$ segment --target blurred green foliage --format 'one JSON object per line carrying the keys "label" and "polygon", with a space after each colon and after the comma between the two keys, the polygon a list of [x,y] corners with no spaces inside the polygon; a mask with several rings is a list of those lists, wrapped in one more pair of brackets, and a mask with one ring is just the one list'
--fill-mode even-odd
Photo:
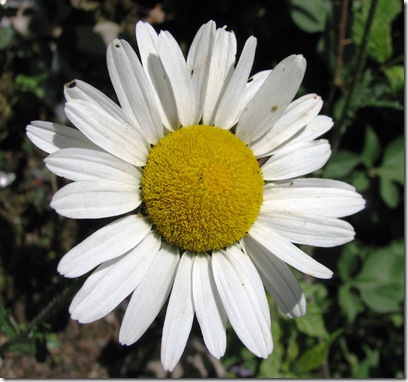
{"label": "blurred green foliage", "polygon": [[[13,0],[0,7],[0,171],[16,174],[16,180],[0,190],[0,356],[4,367],[13,354],[34,356],[36,361],[54,365],[67,362],[67,357],[54,355],[65,345],[61,338],[68,330],[68,305],[75,285],[56,274],[56,266],[63,253],[107,222],[75,221],[60,218],[49,207],[50,196],[65,183],[48,172],[41,163],[45,155],[25,138],[25,125],[36,119],[67,123],[63,111],[63,84],[75,78],[89,82],[114,99],[115,95],[109,81],[104,58],[107,41],[117,35],[128,40],[135,46],[134,25],[141,18],[150,18],[157,30],[166,29],[171,31],[186,51],[200,25],[211,19],[234,30],[241,48],[248,36],[253,34],[259,39],[254,72],[271,68],[288,54],[302,53],[308,61],[308,69],[300,93],[317,92],[325,101],[323,113],[333,117],[335,125],[328,135],[334,153],[325,168],[312,175],[341,180],[354,185],[367,201],[367,209],[349,219],[356,231],[356,240],[340,248],[320,249],[304,248],[312,255],[333,269],[335,276],[332,280],[316,280],[296,273],[309,301],[306,317],[292,320],[284,316],[270,299],[274,345],[274,353],[266,360],[258,359],[242,346],[232,330],[228,329],[228,349],[220,364],[228,377],[291,378],[303,377],[366,378],[404,378],[404,131],[404,48],[402,2],[398,0],[255,0],[250,2],[163,0],[161,10],[151,1],[114,0],[100,1],[32,1],[25,3]],[[107,366],[110,377],[144,377],[154,375],[144,366],[160,345],[160,315],[157,322],[142,338],[143,346],[134,345],[126,350],[115,350],[115,366]],[[185,369],[185,378],[200,375],[195,368]],[[220,376],[208,364],[207,376]],[[25,376],[43,377],[27,369]],[[140,362],[142,356],[144,361],[138,369],[128,366]],[[123,313],[115,313],[119,322]],[[142,353],[152,347],[152,353]],[[343,14],[342,5],[348,5]]]}

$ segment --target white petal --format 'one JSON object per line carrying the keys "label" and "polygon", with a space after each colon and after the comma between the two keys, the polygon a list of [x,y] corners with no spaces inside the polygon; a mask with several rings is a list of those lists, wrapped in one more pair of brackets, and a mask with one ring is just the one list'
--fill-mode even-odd
{"label": "white petal", "polygon": [[100,181],[78,181],[67,185],[55,193],[50,205],[60,214],[67,217],[80,219],[87,218],[99,218],[119,215],[133,210],[139,206],[142,200],[140,191],[137,187],[122,183],[99,180]]}
{"label": "white petal", "polygon": [[264,199],[261,211],[266,213],[274,211],[282,211],[286,213],[297,214],[301,215],[308,214],[319,215],[337,218],[348,216],[353,214],[364,208],[365,202],[361,195],[355,192],[353,188],[342,188],[342,182],[331,181],[320,179],[307,179],[306,182],[298,182],[302,179],[299,179],[276,186],[276,184],[264,186]]}
{"label": "white petal", "polygon": [[195,37],[188,52],[187,63],[187,67],[191,75],[191,79],[195,95],[196,105],[196,109],[195,124],[202,118],[205,96],[206,97],[210,66],[215,39],[216,26],[214,21],[209,21],[200,28]]}
{"label": "white petal", "polygon": [[262,173],[265,180],[278,180],[289,179],[308,174],[321,168],[322,168],[329,158],[331,154],[330,146],[326,140],[320,140],[318,141],[301,141],[279,150],[262,166]]}
{"label": "white petal", "polygon": [[297,179],[286,181],[279,181],[265,185],[264,188],[268,190],[269,193],[271,188],[284,188],[288,187],[293,188],[307,188],[311,187],[324,188],[338,188],[352,191],[356,191],[354,187],[347,183],[336,180],[316,178],[300,178],[302,179]]}
{"label": "white petal", "polygon": [[[113,117],[120,120],[126,117],[122,109],[115,103],[103,93],[94,87],[80,80],[75,80],[70,82],[65,85],[64,90],[65,97],[67,101],[71,101],[80,100],[94,105],[102,109]],[[127,120],[128,123],[132,123],[132,121],[128,119]],[[132,127],[137,128],[134,124]]]}
{"label": "white petal", "polygon": [[256,267],[266,288],[272,297],[277,303],[282,311],[290,317],[302,317],[306,312],[306,302],[305,297],[299,284],[286,264],[268,251],[248,235],[242,241],[248,253]]}
{"label": "white petal", "polygon": [[331,270],[321,264],[306,254],[294,245],[287,239],[284,238],[278,234],[270,227],[258,219],[252,226],[249,232],[250,236],[269,251],[273,253],[278,258],[302,272],[319,278],[331,278],[333,274]]}
{"label": "white petal", "polygon": [[266,70],[257,73],[250,78],[247,84],[244,97],[243,104],[243,108],[245,108],[249,102],[254,96],[261,87],[271,72],[273,70]]}
{"label": "white petal", "polygon": [[344,244],[354,239],[355,233],[353,228],[349,223],[335,218],[309,214],[301,215],[295,215],[283,212],[265,213],[261,212],[258,218],[259,221],[270,227],[276,232],[282,236],[297,244],[302,244],[321,247],[331,247]]}
{"label": "white petal", "polygon": [[158,106],[150,83],[136,54],[127,41],[115,39],[108,47],[107,54],[107,61],[110,77],[123,110],[136,121],[138,126],[142,129],[152,144],[156,143],[163,137],[163,127]]}
{"label": "white petal", "polygon": [[161,238],[157,235],[150,233],[137,246],[113,263],[108,262],[108,271],[104,274],[102,278],[97,277],[97,282],[89,278],[82,287],[88,291],[87,295],[82,294],[78,294],[74,299],[71,305],[70,310],[72,318],[77,320],[82,323],[88,323],[96,320],[106,315],[111,311],[131,293],[136,288],[143,278],[160,248]]}
{"label": "white petal", "polygon": [[119,335],[119,339],[122,344],[130,345],[137,341],[145,332],[159,313],[172,289],[173,283],[180,257],[178,252],[178,248],[162,243],[162,248],[155,257],[148,271],[141,282],[134,291],[126,310],[122,323]]}
{"label": "white petal", "polygon": [[321,110],[323,103],[320,97],[314,94],[308,94],[291,103],[282,116],[268,132],[250,145],[250,147],[256,156],[268,156],[277,148],[293,137],[307,125]]}
{"label": "white petal", "polygon": [[142,22],[138,22],[136,26],[136,34],[139,51],[144,70],[154,90],[155,97],[159,106],[160,111],[163,124],[170,130],[173,130],[180,125],[178,118],[176,103],[170,82],[158,53],[158,36],[154,29],[150,24]]}
{"label": "white petal", "polygon": [[28,138],[38,147],[42,150],[48,153],[54,153],[54,152],[64,148],[87,148],[95,150],[102,150],[93,143],[81,132],[73,128],[50,122],[40,121],[32,121],[30,125],[28,125],[26,129]]}
{"label": "white petal", "polygon": [[194,315],[194,308],[192,292],[192,273],[195,254],[186,251],[182,256],[178,267],[173,287],[167,309],[163,329],[161,352],[161,361],[165,370],[172,371],[181,357],[186,345],[192,326]]}
{"label": "white petal", "polygon": [[64,93],[67,101],[83,101],[84,103],[93,105],[97,109],[102,109],[104,113],[109,114],[114,119],[120,122],[124,121],[135,130],[138,136],[145,142],[147,141],[147,137],[144,131],[143,132],[136,120],[124,113],[123,109],[121,108],[104,94],[94,87],[80,80],[74,80],[64,86]]}
{"label": "white petal", "polygon": [[220,297],[227,314],[229,321],[240,339],[249,350],[259,357],[266,358],[272,351],[273,345],[270,324],[269,308],[261,280],[257,271],[248,256],[243,253],[235,246],[228,247],[228,252],[222,250],[213,252],[212,257],[212,266],[214,277]]}
{"label": "white petal", "polygon": [[105,180],[114,181],[131,185],[140,185],[141,175],[140,171],[135,167],[126,162],[107,153],[89,149],[77,148],[69,148],[60,150],[49,156],[44,160],[48,169],[58,175],[74,181],[81,180]]}
{"label": "white petal", "polygon": [[291,143],[301,141],[312,140],[322,135],[331,129],[334,123],[331,117],[322,115],[318,115],[312,119],[298,134],[291,139]]}
{"label": "white petal", "polygon": [[136,129],[129,124],[125,118],[120,119],[119,116],[113,116],[106,110],[92,103],[81,100],[71,100],[66,103],[65,110],[67,116],[75,126],[77,126],[90,140],[110,153],[136,166],[142,166],[146,163],[149,147],[147,139],[140,134]]}
{"label": "white petal", "polygon": [[97,284],[103,279],[120,260],[124,258],[125,254],[120,257],[102,263],[98,268],[97,267],[87,279],[79,291],[77,292],[70,305],[69,310],[70,313],[74,311],[82,302],[84,298],[92,292]]}
{"label": "white petal", "polygon": [[212,125],[214,122],[215,113],[219,102],[233,73],[235,61],[236,49],[236,39],[233,32],[228,32],[221,28],[216,30],[216,36],[210,68],[207,91],[204,104],[203,117],[203,123],[207,125]]}
{"label": "white petal", "polygon": [[242,108],[246,85],[252,66],[254,58],[256,46],[256,40],[254,37],[250,37],[246,42],[238,64],[218,105],[214,121],[215,125],[225,129],[231,128],[237,121],[243,109]]}
{"label": "white petal", "polygon": [[169,32],[162,31],[159,36],[159,41],[158,45],[160,58],[167,74],[172,87],[180,122],[182,126],[189,126],[196,123],[196,108],[194,91],[190,75],[182,52],[177,42]]}
{"label": "white petal", "polygon": [[215,283],[211,267],[211,256],[205,253],[196,254],[193,270],[193,292],[194,304],[197,317],[203,335],[204,341],[210,353],[218,359],[224,355],[226,348],[226,327],[227,317],[218,293]]}
{"label": "white petal", "polygon": [[131,215],[115,221],[100,229],[69,251],[60,261],[58,267],[58,272],[66,277],[78,277],[86,273],[90,270],[102,263],[120,256],[133,248],[143,240],[151,229],[152,223],[146,218],[136,215]]}
{"label": "white petal", "polygon": [[269,75],[261,87],[249,103],[242,114],[237,125],[236,134],[239,138],[248,144],[252,143],[266,133],[279,119],[297,92],[303,78],[306,66],[306,62],[301,55],[292,55],[280,62]]}

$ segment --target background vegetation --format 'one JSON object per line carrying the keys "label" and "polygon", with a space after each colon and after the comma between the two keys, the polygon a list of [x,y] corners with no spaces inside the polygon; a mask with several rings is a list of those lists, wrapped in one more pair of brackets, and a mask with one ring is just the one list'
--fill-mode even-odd
{"label": "background vegetation", "polygon": [[154,1],[110,0],[102,1],[80,0],[1,0],[0,7],[0,308],[0,377],[131,377],[166,376],[158,363],[163,312],[138,343],[128,348],[118,345],[118,331],[126,302],[105,318],[88,325],[81,325],[69,319],[68,308],[72,296],[84,280],[74,281],[61,278],[56,271],[58,261],[69,249],[108,221],[76,221],[59,217],[49,206],[50,197],[65,183],[47,171],[42,162],[45,154],[33,146],[25,136],[25,127],[32,119],[68,123],[63,112],[63,84],[79,77],[116,99],[106,71],[105,55],[106,45],[115,35],[124,38],[135,46],[134,26],[139,19],[149,20],[156,29],[169,29],[187,51],[198,26],[212,18],[219,26],[226,25],[236,33],[240,50],[249,34],[258,37],[258,48],[253,72],[268,69],[290,54],[302,52],[309,64],[300,94],[316,92],[325,100],[323,113],[332,116],[337,124],[327,135],[333,146],[333,154],[327,166],[315,175],[345,181],[354,185],[367,201],[367,209],[349,219],[356,229],[356,241],[338,248],[323,249],[305,248],[308,252],[336,272],[332,280],[317,280],[297,274],[308,299],[308,313],[304,318],[288,320],[270,300],[275,350],[267,360],[258,359],[243,347],[232,330],[228,331],[229,343],[227,353],[221,361],[211,359],[203,345],[199,328],[195,325],[182,361],[172,376],[293,378],[298,377],[404,378],[404,145],[403,112],[404,66],[403,5],[401,0],[164,0],[158,4]]}

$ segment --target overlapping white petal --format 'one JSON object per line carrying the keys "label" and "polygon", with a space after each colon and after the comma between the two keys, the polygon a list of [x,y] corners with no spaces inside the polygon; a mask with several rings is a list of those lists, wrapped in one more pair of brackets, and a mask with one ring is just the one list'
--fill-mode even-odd
{"label": "overlapping white petal", "polygon": [[210,21],[201,27],[197,33],[190,47],[187,58],[187,68],[191,75],[191,79],[195,95],[196,109],[195,123],[199,122],[202,116],[205,98],[207,93],[207,89],[210,69],[215,40],[216,26],[214,21]]}
{"label": "overlapping white petal", "polygon": [[256,46],[256,40],[254,37],[250,37],[246,42],[242,53],[236,68],[217,107],[215,114],[214,121],[215,126],[221,127],[225,129],[230,129],[237,121],[242,111],[243,100],[248,79],[252,66],[254,58]]}
{"label": "overlapping white petal", "polygon": [[103,317],[111,311],[133,291],[139,284],[145,275],[157,254],[160,248],[161,237],[151,232],[134,248],[123,256],[115,260],[103,263],[95,272],[95,277],[89,277],[82,288],[75,297],[70,307],[70,312],[72,317],[82,323],[88,323]]}
{"label": "overlapping white petal", "polygon": [[323,265],[319,263],[290,242],[290,241],[277,233],[262,221],[258,219],[252,226],[248,234],[250,236],[265,248],[278,258],[302,272],[318,278],[332,278],[333,272]]}
{"label": "overlapping white petal", "polygon": [[94,105],[95,107],[103,109],[103,110],[114,118],[118,120],[126,119],[128,124],[130,124],[134,129],[138,130],[138,133],[143,135],[144,133],[140,130],[139,126],[135,125],[131,119],[127,118],[122,108],[121,108],[104,94],[100,91],[94,87],[80,80],[75,80],[65,85],[64,90],[64,94],[67,101],[81,101]]}
{"label": "overlapping white petal", "polygon": [[247,83],[244,96],[243,103],[243,110],[249,102],[254,96],[261,87],[271,72],[271,70],[267,70],[256,73],[252,76]]}
{"label": "overlapping white petal", "polygon": [[112,115],[105,109],[93,103],[87,101],[75,99],[67,102],[65,109],[67,116],[71,121],[90,140],[110,153],[122,159],[135,166],[142,166],[146,163],[149,147],[147,139],[138,131],[130,125],[126,118]]}
{"label": "overlapping white petal", "polygon": [[291,143],[295,143],[295,142],[312,140],[322,135],[331,129],[334,123],[331,117],[322,115],[318,115],[312,119],[298,134],[291,139]]}
{"label": "overlapping white petal", "polygon": [[290,140],[315,117],[316,117],[321,109],[323,103],[320,97],[314,94],[308,94],[294,101],[289,105],[280,119],[264,135],[254,142],[250,144],[250,147],[256,156],[261,157],[270,155],[278,148]]}
{"label": "overlapping white petal", "polygon": [[[285,213],[290,213],[294,215],[314,214],[328,217],[339,218],[351,215],[363,209],[365,204],[364,199],[350,186],[344,186],[346,183],[325,180],[323,179],[297,179],[278,186],[271,184],[264,187],[264,199],[261,211],[266,214],[281,211]],[[342,186],[341,189],[338,185]]]}
{"label": "overlapping white petal", "polygon": [[226,327],[227,317],[216,287],[211,266],[211,256],[205,253],[201,253],[196,255],[193,268],[193,292],[194,304],[198,322],[199,322],[205,343],[209,351],[214,357],[219,358],[224,355],[226,348]]}
{"label": "overlapping white petal", "polygon": [[131,185],[140,185],[141,174],[139,169],[122,160],[104,152],[81,148],[70,148],[60,150],[50,155],[44,160],[48,169],[57,175],[74,181],[89,180],[106,180],[123,183]]}
{"label": "overlapping white petal", "polygon": [[152,223],[146,218],[136,215],[131,215],[115,221],[98,230],[82,242],[70,250],[61,260],[58,266],[58,272],[67,277],[78,277],[86,273],[100,264],[118,257],[130,250],[140,243],[146,236],[151,229]]}
{"label": "overlapping white petal", "polygon": [[230,322],[238,336],[247,348],[256,355],[263,358],[267,358],[272,351],[273,345],[270,324],[269,310],[264,290],[259,275],[249,257],[234,245],[225,250],[215,251],[212,255],[212,268],[217,288],[222,302]]}
{"label": "overlapping white petal", "polygon": [[194,316],[194,307],[192,289],[192,274],[195,254],[188,251],[183,254],[179,263],[167,309],[166,316],[163,328],[161,355],[161,360],[165,370],[171,370],[175,367],[181,356],[185,348],[187,340],[191,330]]}
{"label": "overlapping white petal", "polygon": [[135,120],[139,129],[143,130],[149,139],[150,143],[155,144],[160,140],[164,132],[159,110],[153,90],[140,62],[135,52],[126,41],[116,39],[108,46],[107,55],[107,63],[110,77],[121,106],[125,112]]}
{"label": "overlapping white petal", "polygon": [[326,140],[320,140],[318,141],[301,141],[285,147],[277,151],[262,167],[262,173],[265,180],[280,180],[289,179],[304,175],[320,169],[327,161],[331,154],[330,146]]}
{"label": "overlapping white petal", "polygon": [[53,153],[61,149],[70,148],[86,148],[94,150],[101,150],[98,146],[93,143],[81,132],[73,128],[51,122],[39,121],[32,121],[30,125],[28,125],[26,129],[28,138],[40,149],[48,153]]}
{"label": "overlapping white petal", "polygon": [[266,288],[272,297],[277,303],[282,311],[290,317],[302,317],[306,312],[306,300],[299,284],[285,263],[263,247],[248,235],[242,241],[246,250],[254,263]]}
{"label": "overlapping white petal", "polygon": [[119,339],[122,344],[130,345],[138,340],[148,328],[161,310],[171,290],[179,261],[180,257],[176,247],[162,243],[162,247],[153,260],[149,269],[142,280],[133,293],[124,316],[119,335]]}
{"label": "overlapping white petal", "polygon": [[265,225],[270,227],[282,236],[297,244],[302,244],[323,247],[331,247],[344,244],[354,239],[355,232],[352,226],[348,223],[342,220],[331,217],[310,214],[298,215],[278,211],[265,214],[261,212],[258,217],[258,221]]}
{"label": "overlapping white petal", "polygon": [[216,32],[214,47],[209,70],[208,84],[204,104],[202,122],[207,125],[213,125],[218,103],[221,98],[232,75],[234,70],[235,59],[237,46],[236,38],[233,32],[227,32],[222,28],[218,28]]}
{"label": "overlapping white petal", "polygon": [[120,215],[133,210],[139,206],[142,201],[142,197],[137,185],[128,185],[130,184],[101,180],[94,181],[88,180],[84,180],[68,184],[55,193],[51,202],[51,206],[60,214],[67,217],[80,219],[89,218],[100,218]]}
{"label": "overlapping white petal", "polygon": [[138,22],[136,26],[136,37],[143,68],[154,90],[154,95],[159,106],[161,116],[163,124],[171,131],[175,129],[180,125],[176,103],[171,84],[159,55],[158,44],[158,35],[150,24],[142,22]]}
{"label": "overlapping white petal", "polygon": [[236,135],[245,143],[250,144],[262,136],[278,121],[297,92],[303,78],[306,66],[306,62],[302,55],[292,55],[280,62],[268,76],[261,87],[248,104],[240,117],[236,130]]}
{"label": "overlapping white petal", "polygon": [[187,67],[182,51],[174,38],[170,33],[162,31],[159,36],[158,47],[160,58],[170,82],[175,100],[179,119],[182,126],[189,126],[195,124],[196,110],[195,96],[190,74]]}

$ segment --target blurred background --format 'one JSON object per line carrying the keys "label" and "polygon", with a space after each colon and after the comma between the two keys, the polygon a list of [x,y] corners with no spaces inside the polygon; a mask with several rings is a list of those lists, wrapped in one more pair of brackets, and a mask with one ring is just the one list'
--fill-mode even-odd
{"label": "blurred background", "polygon": [[[198,377],[320,378],[404,378],[404,16],[402,0],[164,0],[160,2],[144,0],[0,0],[0,376],[9,378]],[[43,166],[44,153],[33,146],[25,136],[25,126],[34,119],[69,124],[64,114],[63,84],[78,78],[93,85],[116,101],[105,63],[106,46],[115,37],[125,38],[136,48],[135,23],[139,20],[149,21],[156,30],[169,30],[187,51],[198,28],[210,19],[214,19],[219,27],[225,25],[237,35],[239,53],[249,35],[257,36],[258,44],[253,73],[272,68],[289,54],[303,54],[308,63],[305,79],[298,95],[317,92],[325,101],[322,113],[333,117],[336,126],[326,134],[332,145],[333,154],[327,165],[313,176],[337,179],[353,184],[366,200],[366,209],[349,219],[356,231],[356,241],[337,248],[323,249],[303,247],[307,252],[334,271],[333,280],[318,280],[296,273],[307,297],[309,313],[303,318],[290,320],[270,301],[274,342],[274,353],[266,360],[255,358],[229,328],[227,353],[219,362],[206,351],[196,322],[181,362],[170,376],[160,366],[160,345],[163,311],[139,342],[127,348],[118,343],[118,332],[127,301],[106,317],[91,324],[81,325],[69,318],[68,307],[73,295],[87,277],[75,281],[62,278],[55,270],[60,259],[69,249],[110,220],[73,220],[60,217],[49,206],[50,198],[66,181],[57,178]]]}

